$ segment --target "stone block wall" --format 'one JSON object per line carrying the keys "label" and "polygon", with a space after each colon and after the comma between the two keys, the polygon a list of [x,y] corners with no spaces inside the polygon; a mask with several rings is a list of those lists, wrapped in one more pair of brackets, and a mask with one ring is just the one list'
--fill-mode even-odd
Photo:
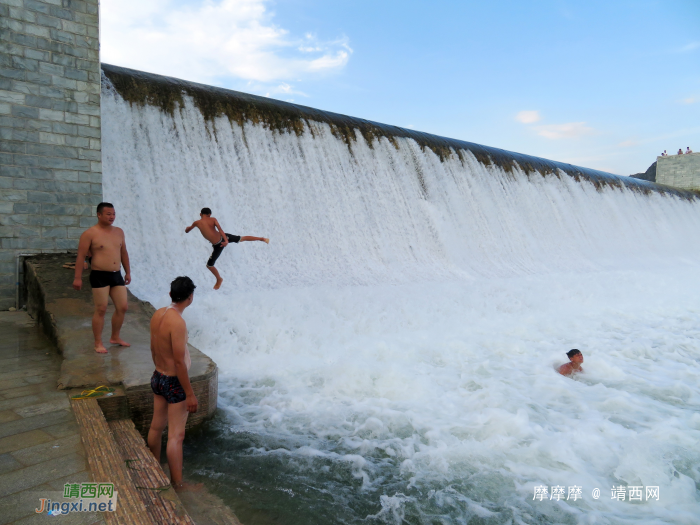
{"label": "stone block wall", "polygon": [[102,199],[100,104],[100,81],[98,0],[0,0],[0,310],[5,310],[14,305],[16,256],[20,253],[63,251],[76,248],[79,236],[85,228],[95,223],[95,207]]}
{"label": "stone block wall", "polygon": [[693,154],[674,155],[663,157],[657,157],[656,183],[689,190],[700,190],[700,153],[691,153]]}

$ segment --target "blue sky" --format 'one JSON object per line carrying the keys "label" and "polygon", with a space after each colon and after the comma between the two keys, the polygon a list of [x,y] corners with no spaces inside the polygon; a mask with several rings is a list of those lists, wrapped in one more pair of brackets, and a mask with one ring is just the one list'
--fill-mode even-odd
{"label": "blue sky", "polygon": [[675,153],[679,147],[700,151],[700,0],[630,1],[454,1],[276,0],[101,0],[102,61],[266,96],[335,112],[625,175],[645,170],[663,149]]}

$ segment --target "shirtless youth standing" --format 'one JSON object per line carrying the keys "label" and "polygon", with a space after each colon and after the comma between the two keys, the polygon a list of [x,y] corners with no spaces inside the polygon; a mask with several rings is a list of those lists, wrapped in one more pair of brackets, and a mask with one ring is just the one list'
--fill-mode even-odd
{"label": "shirtless youth standing", "polygon": [[572,349],[566,354],[570,361],[570,362],[562,365],[558,368],[558,372],[563,375],[568,376],[572,375],[576,373],[581,373],[585,371],[583,369],[580,364],[584,361],[582,353],[577,349]]}
{"label": "shirtless youth standing", "polygon": [[148,445],[155,458],[160,461],[163,429],[168,425],[168,438],[166,452],[171,478],[171,485],[175,488],[182,488],[183,442],[188,414],[197,412],[198,403],[189,380],[188,372],[191,362],[187,344],[187,328],[181,313],[193,302],[193,292],[196,287],[189,277],[177,277],[171,284],[170,296],[172,300],[172,304],[155,312],[150,322],[151,348],[155,369],[151,379],[151,386],[154,393],[154,409],[152,422],[148,435]]}
{"label": "shirtless youth standing", "polygon": [[[102,334],[109,297],[111,297],[116,309],[112,317],[112,328],[110,343],[122,346],[131,346],[120,338],[120,332],[127,307],[127,293],[125,285],[131,283],[129,258],[125,244],[125,236],[121,228],[112,226],[116,216],[113,204],[102,202],[97,207],[98,223],[85,231],[80,237],[73,284],[73,289],[82,290],[82,272],[87,253],[92,254],[90,280],[95,308],[92,323],[94,338],[94,348],[97,353],[108,353],[102,342]],[[120,269],[123,264],[126,276],[122,277]]]}
{"label": "shirtless youth standing", "polygon": [[200,215],[200,219],[196,221],[190,226],[186,228],[185,233],[188,233],[195,228],[198,228],[205,239],[212,243],[213,247],[213,251],[207,263],[207,268],[213,273],[216,278],[215,290],[219,289],[223,280],[218,271],[214,266],[216,261],[225,247],[231,242],[236,243],[246,241],[261,241],[269,244],[269,239],[260,237],[248,236],[238,236],[225,233],[223,229],[215,218],[211,216],[211,210],[208,208],[202,208]]}

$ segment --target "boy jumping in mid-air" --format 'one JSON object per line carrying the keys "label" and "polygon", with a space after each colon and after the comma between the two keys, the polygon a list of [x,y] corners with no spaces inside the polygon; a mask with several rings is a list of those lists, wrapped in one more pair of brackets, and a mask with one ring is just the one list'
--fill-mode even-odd
{"label": "boy jumping in mid-air", "polygon": [[211,216],[211,210],[208,208],[202,208],[200,215],[200,219],[195,221],[192,225],[186,228],[185,232],[188,233],[195,228],[198,228],[205,239],[212,243],[213,247],[213,251],[207,263],[207,267],[213,274],[216,278],[215,290],[219,289],[223,281],[218,271],[214,266],[216,261],[225,247],[231,242],[237,243],[245,241],[261,241],[269,244],[269,238],[249,236],[239,236],[226,233],[215,218]]}

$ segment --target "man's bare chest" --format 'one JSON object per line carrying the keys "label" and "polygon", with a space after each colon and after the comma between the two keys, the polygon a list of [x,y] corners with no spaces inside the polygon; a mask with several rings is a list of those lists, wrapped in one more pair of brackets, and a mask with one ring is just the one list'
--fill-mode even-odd
{"label": "man's bare chest", "polygon": [[123,244],[123,239],[121,234],[117,230],[112,232],[101,232],[93,236],[91,243],[91,250],[93,254],[103,251],[111,251],[120,250]]}

